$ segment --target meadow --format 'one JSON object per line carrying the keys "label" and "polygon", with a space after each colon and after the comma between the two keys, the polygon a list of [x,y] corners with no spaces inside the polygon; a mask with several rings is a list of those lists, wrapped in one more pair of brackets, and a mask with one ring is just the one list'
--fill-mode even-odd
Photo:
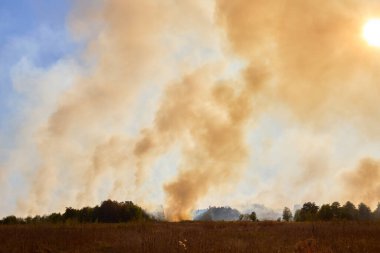
{"label": "meadow", "polygon": [[95,252],[113,253],[130,252],[230,252],[285,253],[348,253],[352,252],[365,253],[380,253],[380,222],[281,222],[263,221],[261,222],[180,222],[176,223],[164,222],[147,222],[116,224],[37,224],[15,225],[0,225],[0,253],[38,252],[42,253],[55,252],[76,252],[80,253]]}

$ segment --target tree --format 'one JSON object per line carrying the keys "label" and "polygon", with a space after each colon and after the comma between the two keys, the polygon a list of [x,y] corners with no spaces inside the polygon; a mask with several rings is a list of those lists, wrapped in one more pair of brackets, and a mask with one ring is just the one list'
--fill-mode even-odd
{"label": "tree", "polygon": [[79,217],[78,218],[81,223],[87,223],[94,222],[95,220],[94,212],[94,208],[89,207],[85,207],[81,209],[80,209],[78,213]]}
{"label": "tree", "polygon": [[60,213],[53,213],[48,216],[44,217],[44,218],[47,222],[54,223],[58,223],[63,221],[62,216]]}
{"label": "tree", "polygon": [[297,209],[299,210],[296,210],[294,216],[294,220],[297,221],[297,222],[302,221],[301,216],[301,209]]}
{"label": "tree", "polygon": [[239,221],[249,221],[250,219],[250,215],[248,214],[241,214],[239,217]]}
{"label": "tree", "polygon": [[211,212],[207,212],[207,211],[201,215],[198,219],[198,220],[203,221],[212,221],[213,219],[212,220],[212,216]]}
{"label": "tree", "polygon": [[378,221],[379,219],[380,221],[380,202],[379,202],[376,209],[373,211],[373,218]]}
{"label": "tree", "polygon": [[115,223],[120,222],[120,216],[119,212],[118,203],[115,201],[110,200],[106,200],[101,203],[99,210],[99,222],[110,223]]}
{"label": "tree", "polygon": [[34,219],[30,216],[29,216],[25,218],[25,222],[28,224],[31,224],[33,220]]}
{"label": "tree", "polygon": [[312,221],[317,219],[317,215],[319,208],[314,202],[306,202],[308,203],[304,203],[302,208],[300,209],[299,216],[299,221]]}
{"label": "tree", "polygon": [[355,206],[354,204],[349,201],[347,201],[345,205],[342,206],[341,211],[341,217],[342,219],[351,220],[356,220],[358,216],[358,211]]}
{"label": "tree", "polygon": [[118,203],[117,201],[107,200],[108,201],[103,201],[97,212],[98,214],[98,221],[108,223],[127,222],[133,220],[149,220],[150,218],[141,207],[134,205],[133,202],[129,201]]}
{"label": "tree", "polygon": [[321,220],[327,221],[332,220],[334,216],[331,206],[329,204],[325,204],[324,206],[323,204],[318,212],[318,218]]}
{"label": "tree", "polygon": [[63,216],[64,221],[78,221],[78,210],[71,207],[66,207],[66,209],[62,216]]}
{"label": "tree", "polygon": [[288,207],[285,207],[282,214],[282,219],[285,221],[289,222],[292,218],[292,216],[293,218],[292,213]]}
{"label": "tree", "polygon": [[331,211],[334,219],[341,219],[342,214],[341,213],[341,206],[339,202],[336,201],[331,204]]}
{"label": "tree", "polygon": [[371,219],[371,211],[369,207],[363,203],[360,203],[358,207],[358,219],[361,220],[365,220],[367,221]]}
{"label": "tree", "polygon": [[256,213],[253,211],[249,216],[250,220],[253,221],[258,221],[257,218]]}
{"label": "tree", "polygon": [[[151,218],[142,208],[134,204],[130,201],[123,202],[119,202],[110,200],[107,200],[102,202],[100,206],[90,207],[85,207],[81,209],[67,208],[65,212],[62,216],[62,221],[76,221],[81,223],[102,222],[107,223],[111,223],[126,222],[134,220],[150,220]],[[53,214],[58,220],[60,214]]]}
{"label": "tree", "polygon": [[8,217],[3,218],[1,223],[4,224],[10,225],[11,224],[17,224],[19,223],[19,219],[16,216],[12,215],[10,216],[6,216]]}
{"label": "tree", "polygon": [[32,218],[32,223],[40,223],[42,221],[42,217],[38,215]]}

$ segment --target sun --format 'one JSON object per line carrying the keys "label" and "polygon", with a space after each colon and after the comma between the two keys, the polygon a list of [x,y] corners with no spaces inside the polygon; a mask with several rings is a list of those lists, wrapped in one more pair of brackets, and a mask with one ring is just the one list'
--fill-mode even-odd
{"label": "sun", "polygon": [[377,47],[380,47],[380,19],[371,19],[364,25],[363,30],[363,37],[367,42],[369,45]]}

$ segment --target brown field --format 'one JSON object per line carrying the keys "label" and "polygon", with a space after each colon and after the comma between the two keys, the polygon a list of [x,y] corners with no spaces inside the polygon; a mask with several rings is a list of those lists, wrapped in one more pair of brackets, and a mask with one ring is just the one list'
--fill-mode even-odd
{"label": "brown field", "polygon": [[268,252],[279,253],[287,252],[328,253],[332,252],[343,253],[355,252],[362,253],[380,253],[380,223],[339,222],[335,223],[310,223],[250,222],[190,222],[170,223],[163,222],[155,223],[115,224],[110,225],[104,224],[50,225],[0,225],[0,253],[37,252],[79,252],[83,253],[94,252],[114,253],[119,252],[253,252],[264,253]]}

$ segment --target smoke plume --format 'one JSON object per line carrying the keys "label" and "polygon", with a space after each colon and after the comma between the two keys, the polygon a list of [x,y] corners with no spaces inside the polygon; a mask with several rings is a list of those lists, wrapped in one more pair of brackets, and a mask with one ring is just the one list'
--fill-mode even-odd
{"label": "smoke plume", "polygon": [[[90,192],[94,192],[96,181],[108,168],[112,170],[125,169],[128,160],[133,156],[137,157],[136,181],[140,182],[140,164],[137,153],[144,151],[149,143],[139,142],[133,153],[129,153],[127,147],[132,139],[125,138],[125,131],[131,118],[131,110],[135,109],[134,102],[144,88],[155,85],[159,86],[166,80],[170,79],[173,59],[169,57],[175,46],[181,46],[182,40],[171,35],[176,32],[180,35],[195,33],[202,37],[205,27],[201,5],[194,4],[189,1],[173,4],[169,1],[157,3],[153,1],[126,1],[116,0],[93,4],[86,1],[79,2],[70,21],[73,33],[86,31],[90,40],[83,58],[92,62],[73,87],[62,95],[55,111],[38,133],[38,147],[41,163],[35,172],[35,176],[30,191],[30,196],[19,203],[20,210],[27,210],[27,213],[35,213],[53,202],[54,194],[61,194],[60,198],[73,199],[77,206],[91,203]],[[193,30],[189,30],[189,19],[198,18],[200,24],[192,23]],[[186,11],[190,15],[177,21],[178,14]],[[63,193],[55,192],[66,183],[67,190]],[[175,62],[177,68],[181,68],[181,63]],[[121,184],[117,179],[114,188]],[[184,66],[192,62],[183,62]],[[95,31],[92,24],[97,24]],[[62,203],[57,204],[62,208]]]}
{"label": "smoke plume", "polygon": [[[167,213],[169,218],[175,220],[188,218],[191,211],[200,199],[207,194],[209,188],[222,186],[226,184],[236,183],[240,177],[248,158],[247,146],[245,140],[246,124],[252,114],[253,109],[252,100],[263,81],[263,73],[256,76],[250,76],[251,80],[244,81],[240,91],[236,91],[233,86],[226,84],[219,84],[204,90],[205,84],[209,80],[203,80],[196,77],[186,77],[180,85],[167,92],[169,96],[164,99],[163,108],[160,109],[156,123],[158,128],[164,133],[180,133],[190,141],[183,146],[183,158],[176,180],[165,185],[165,190],[167,194]],[[177,96],[180,94],[185,96],[191,101],[183,101],[183,96]],[[235,83],[235,87],[239,85]],[[177,114],[179,118],[175,118]]]}
{"label": "smoke plume", "polygon": [[375,207],[379,201],[380,197],[380,161],[370,158],[366,158],[361,160],[356,169],[343,174],[343,179],[344,185],[343,190],[343,194],[346,198],[351,200],[357,203],[363,202],[373,207]]}
{"label": "smoke plume", "polygon": [[[380,111],[376,101],[379,91],[378,81],[380,77],[377,70],[380,66],[377,49],[369,47],[361,36],[362,27],[366,20],[379,13],[380,7],[379,3],[375,1],[370,1],[364,4],[360,1],[334,2],[330,1],[316,2],[311,0],[303,1],[263,1],[259,0],[251,1],[240,0],[236,1],[218,0],[217,11],[219,23],[224,27],[229,43],[236,54],[256,66],[265,66],[269,74],[269,86],[265,87],[263,95],[268,99],[271,106],[284,106],[292,115],[292,119],[305,128],[311,128],[315,133],[332,131],[338,126],[342,127],[346,124],[358,129],[360,135],[366,136],[378,140],[379,135],[377,123],[380,119]],[[312,174],[308,171],[311,167],[306,165],[300,168],[303,172],[295,172],[309,178],[316,178],[311,175],[325,170],[323,178],[335,177],[335,172],[323,165],[322,159],[313,162]],[[319,188],[313,188],[314,195],[320,194]],[[362,172],[362,181],[369,176]],[[301,185],[298,183],[292,187],[296,189]],[[356,191],[345,188],[352,194]],[[279,181],[285,181],[280,174]],[[276,195],[271,189],[271,195]]]}
{"label": "smoke plume", "polygon": [[[380,108],[377,101],[380,92],[379,53],[365,43],[360,36],[363,23],[372,15],[380,12],[380,2],[353,0],[346,1],[284,0],[216,0],[209,3],[200,0],[194,1],[111,0],[106,1],[80,1],[74,8],[69,24],[74,37],[88,40],[87,46],[79,61],[85,62],[82,73],[74,85],[61,96],[53,111],[34,137],[39,157],[28,196],[19,202],[19,210],[31,214],[55,208],[63,208],[65,204],[86,205],[94,203],[106,178],[110,176],[110,186],[105,195],[129,198],[129,194],[144,196],[144,183],[153,173],[154,162],[176,147],[180,149],[180,160],[174,176],[162,184],[165,195],[165,212],[169,220],[189,219],[192,211],[211,190],[221,194],[237,185],[254,157],[250,157],[250,144],[247,138],[261,116],[275,108],[282,108],[297,127],[310,129],[316,133],[325,132],[347,125],[359,130],[360,135],[379,139]],[[356,172],[348,173],[345,178],[351,192],[357,192],[358,184],[367,188],[356,197],[372,203],[379,195],[379,185],[375,183],[379,175],[378,161],[364,160]],[[325,153],[299,158],[305,164],[298,173],[300,179],[290,180],[299,186],[307,180],[319,179],[317,185],[332,172],[331,165],[323,160]],[[160,94],[158,102],[150,101],[152,95]],[[242,62],[242,66],[233,66],[232,61]],[[144,111],[150,111],[149,115],[134,115]],[[231,77],[225,74],[229,72],[237,72]]]}
{"label": "smoke plume", "polygon": [[310,124],[329,123],[335,119],[340,120],[349,120],[361,125],[364,116],[368,130],[377,132],[376,122],[379,118],[380,114],[374,95],[379,93],[377,82],[379,75],[376,70],[379,66],[378,55],[362,40],[361,31],[364,21],[374,13],[378,13],[380,6],[378,2],[371,1],[363,5],[361,1],[333,2],[329,1],[317,2],[311,0],[291,2],[287,1],[264,1],[260,0],[250,1],[240,0],[236,1],[218,0],[218,14],[221,24],[226,28],[226,32],[234,51],[242,57],[252,62],[259,62],[268,66],[275,81],[272,102],[279,101],[289,107],[298,118]]}

